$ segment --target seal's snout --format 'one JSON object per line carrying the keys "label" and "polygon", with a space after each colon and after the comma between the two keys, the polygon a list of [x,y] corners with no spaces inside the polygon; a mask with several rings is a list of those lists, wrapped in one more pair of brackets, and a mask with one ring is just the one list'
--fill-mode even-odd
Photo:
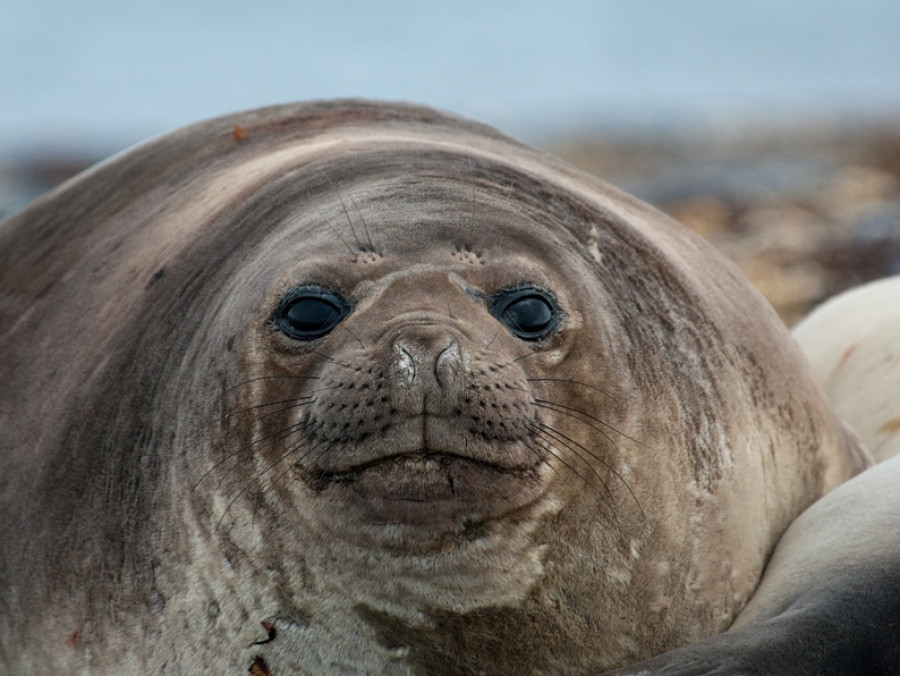
{"label": "seal's snout", "polygon": [[[370,320],[363,316],[351,317],[345,343],[336,345],[318,375],[315,391],[299,420],[310,452],[303,460],[303,475],[316,492],[325,490],[360,508],[360,517],[368,523],[437,523],[472,517],[500,516],[533,500],[543,489],[544,444],[533,442],[536,406],[522,367],[505,357],[500,359],[469,336],[461,320],[403,306],[399,314],[393,304],[394,318],[373,338],[365,332]],[[356,343],[349,339],[355,335],[363,338]]]}
{"label": "seal's snout", "polygon": [[409,395],[422,400],[427,412],[428,404],[439,399],[458,398],[464,390],[464,381],[462,371],[462,357],[463,351],[458,337],[444,326],[415,326],[405,330],[392,342],[391,367],[401,388]]}

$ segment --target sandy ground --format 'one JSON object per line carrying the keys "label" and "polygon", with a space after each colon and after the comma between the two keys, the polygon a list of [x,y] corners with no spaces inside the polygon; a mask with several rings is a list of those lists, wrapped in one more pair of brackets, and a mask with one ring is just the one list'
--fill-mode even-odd
{"label": "sandy ground", "polygon": [[[872,279],[900,273],[900,125],[849,123],[764,129],[713,129],[620,135],[582,135],[543,144],[548,150],[655,205],[708,239],[737,263],[790,326],[826,297]],[[0,218],[13,213],[46,190],[98,159],[62,154],[0,160]]]}

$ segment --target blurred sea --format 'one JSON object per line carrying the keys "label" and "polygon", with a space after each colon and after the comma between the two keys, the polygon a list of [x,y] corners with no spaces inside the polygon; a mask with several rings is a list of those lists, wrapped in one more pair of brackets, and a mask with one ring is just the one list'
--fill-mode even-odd
{"label": "blurred sea", "polygon": [[441,1],[383,0],[262,0],[254,3],[229,0],[157,0],[149,4],[114,0],[3,0],[0,24],[0,155],[61,147],[104,154],[146,137],[206,117],[270,103],[341,96],[360,96],[418,101],[477,118],[530,141],[604,129],[756,122],[821,115],[889,116],[900,112],[900,3],[896,0],[681,0]]}

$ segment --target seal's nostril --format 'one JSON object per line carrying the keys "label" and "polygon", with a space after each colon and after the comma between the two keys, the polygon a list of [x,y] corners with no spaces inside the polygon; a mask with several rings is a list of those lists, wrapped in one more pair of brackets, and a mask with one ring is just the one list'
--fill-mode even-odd
{"label": "seal's nostril", "polygon": [[461,358],[459,345],[456,340],[451,339],[450,344],[445,347],[438,355],[435,361],[434,374],[440,388],[444,390],[448,384],[448,380],[458,369],[461,363]]}
{"label": "seal's nostril", "polygon": [[398,346],[399,354],[396,359],[398,369],[405,380],[407,387],[411,387],[416,378],[417,367],[415,358],[410,350],[403,346]]}

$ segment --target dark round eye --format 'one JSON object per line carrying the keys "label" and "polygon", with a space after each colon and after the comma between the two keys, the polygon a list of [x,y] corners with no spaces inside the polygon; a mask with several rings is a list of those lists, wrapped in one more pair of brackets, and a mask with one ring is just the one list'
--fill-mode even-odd
{"label": "dark round eye", "polygon": [[275,322],[278,328],[294,339],[309,341],[322,337],[331,331],[349,312],[350,308],[347,302],[335,292],[316,286],[308,286],[294,289],[285,296],[275,314]]}
{"label": "dark round eye", "polygon": [[555,302],[549,294],[535,287],[528,286],[502,291],[497,294],[491,309],[492,314],[504,324],[516,336],[523,340],[536,341],[542,339],[556,326],[560,314]]}

